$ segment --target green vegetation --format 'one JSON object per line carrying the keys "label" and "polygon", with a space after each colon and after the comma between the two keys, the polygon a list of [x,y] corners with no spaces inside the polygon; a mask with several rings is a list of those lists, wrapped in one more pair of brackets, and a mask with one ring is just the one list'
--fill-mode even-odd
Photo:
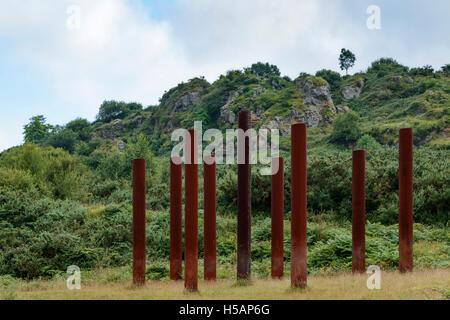
{"label": "green vegetation", "polygon": [[[397,264],[398,220],[398,129],[411,126],[414,131],[414,179],[415,263],[418,268],[437,267],[448,268],[450,241],[448,233],[450,188],[449,95],[448,65],[436,72],[427,67],[410,69],[389,58],[383,58],[373,62],[366,72],[344,77],[330,70],[318,71],[315,76],[304,74],[293,80],[281,76],[275,65],[257,63],[244,70],[232,70],[211,84],[201,77],[192,79],[165,92],[158,105],[144,108],[138,103],[106,101],[101,105],[97,119],[91,123],[84,119],[76,119],[63,126],[49,125],[43,116],[34,116],[24,128],[24,145],[0,153],[0,283],[10,282],[8,276],[29,279],[60,277],[69,265],[76,264],[85,272],[100,268],[129,271],[131,258],[131,223],[132,201],[131,167],[133,158],[145,158],[147,162],[148,258],[151,263],[147,273],[148,279],[166,279],[168,275],[169,237],[169,155],[173,145],[169,137],[174,128],[191,128],[196,120],[203,121],[203,130],[214,127],[222,129],[236,127],[236,123],[225,121],[221,115],[225,107],[236,116],[238,111],[245,108],[255,112],[252,121],[257,128],[273,120],[285,119],[294,111],[301,113],[309,109],[303,102],[305,95],[301,90],[309,80],[314,88],[329,85],[334,102],[339,108],[347,106],[349,111],[327,116],[330,121],[308,130],[308,260],[310,273],[342,272],[351,270],[351,150],[356,147],[367,150],[366,170],[367,218],[367,262],[395,270]],[[236,238],[237,168],[230,166],[217,166],[217,249],[220,279],[234,277],[234,265],[236,258]],[[259,165],[252,168],[252,270],[257,277],[268,277],[270,270],[270,177],[259,175]],[[283,135],[280,139],[281,154],[285,159],[285,260],[289,272],[290,230],[290,138]],[[361,85],[362,92],[344,103],[342,96],[343,87]],[[203,254],[203,214],[199,212],[199,254]],[[203,204],[202,171],[199,167],[199,205]]]}
{"label": "green vegetation", "polygon": [[279,76],[280,76],[280,72],[277,66],[273,65],[271,65],[268,63],[263,63],[259,62],[254,64],[249,68],[245,68],[245,73],[250,73],[256,75],[260,77]]}
{"label": "green vegetation", "polygon": [[37,143],[43,141],[50,133],[53,128],[53,126],[46,124],[46,120],[44,116],[38,115],[30,119],[30,123],[24,126],[24,138],[25,142],[33,142]]}
{"label": "green vegetation", "polygon": [[346,74],[348,74],[348,69],[353,67],[356,60],[356,58],[354,54],[349,50],[344,48],[342,48],[339,58],[340,69],[346,71]]}
{"label": "green vegetation", "polygon": [[359,114],[351,110],[343,115],[338,115],[335,119],[333,125],[333,130],[330,137],[330,141],[334,143],[346,144],[355,142],[361,135],[361,131],[359,127]]}

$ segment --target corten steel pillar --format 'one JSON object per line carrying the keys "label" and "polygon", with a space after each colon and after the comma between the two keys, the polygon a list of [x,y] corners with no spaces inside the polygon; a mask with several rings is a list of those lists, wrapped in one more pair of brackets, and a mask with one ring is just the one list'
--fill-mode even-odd
{"label": "corten steel pillar", "polygon": [[365,150],[353,150],[352,165],[352,273],[364,273],[365,271]]}
{"label": "corten steel pillar", "polygon": [[133,217],[132,222],[133,228],[132,232],[133,236],[133,284],[145,284],[146,266],[145,224],[146,222],[146,185],[145,181],[146,173],[146,164],[145,159],[135,159],[133,162]]}
{"label": "corten steel pillar", "polygon": [[170,280],[180,280],[182,275],[182,162],[181,157],[173,157],[170,162]]}
{"label": "corten steel pillar", "polygon": [[[250,144],[249,137],[246,136],[244,141],[240,142],[244,144],[244,163],[240,164],[238,162],[238,221],[237,225],[238,230],[237,239],[237,278],[244,280],[250,279],[251,271],[251,187],[251,174],[250,155],[249,148]],[[245,132],[251,128],[250,116],[251,114],[249,110],[243,110],[239,112],[238,127]]]}
{"label": "corten steel pillar", "polygon": [[216,280],[216,165],[214,157],[208,157],[204,163],[204,280]]}
{"label": "corten steel pillar", "polygon": [[399,133],[399,268],[400,272],[408,272],[413,270],[413,135],[411,127],[405,129],[401,129]]}
{"label": "corten steel pillar", "polygon": [[283,274],[283,246],[284,234],[283,229],[284,219],[284,175],[283,158],[272,158],[272,167],[279,168],[277,172],[272,173],[271,198],[271,214],[272,212],[271,221],[271,256],[272,278],[277,279],[282,278]]}
{"label": "corten steel pillar", "polygon": [[306,125],[302,123],[292,124],[291,131],[291,286],[303,288],[307,286],[307,218],[306,214],[307,206],[307,171],[306,130]]}
{"label": "corten steel pillar", "polygon": [[186,138],[185,159],[185,288],[189,291],[197,291],[198,281],[198,139],[198,134],[196,130],[189,130]]}

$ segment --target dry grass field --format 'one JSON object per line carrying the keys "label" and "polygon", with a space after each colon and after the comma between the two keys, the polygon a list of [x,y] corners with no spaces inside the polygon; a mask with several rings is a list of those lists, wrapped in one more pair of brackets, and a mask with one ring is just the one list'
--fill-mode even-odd
{"label": "dry grass field", "polygon": [[382,272],[381,279],[381,289],[368,290],[366,283],[369,275],[354,276],[350,274],[343,274],[332,276],[312,276],[308,278],[308,289],[290,289],[290,282],[288,278],[276,281],[272,280],[254,279],[250,284],[240,285],[232,280],[219,280],[215,282],[209,282],[199,281],[199,293],[185,292],[183,282],[161,281],[149,281],[145,286],[139,287],[133,286],[130,281],[100,284],[93,281],[83,284],[81,290],[68,290],[63,279],[56,281],[41,281],[25,282],[16,287],[15,291],[10,293],[9,299],[37,299],[41,300],[64,299],[81,299],[85,300],[96,299],[130,299],[134,300],[147,299],[241,299],[259,300],[296,299],[450,299],[450,269],[435,269],[431,270],[421,270],[406,274],[400,274],[396,272]]}

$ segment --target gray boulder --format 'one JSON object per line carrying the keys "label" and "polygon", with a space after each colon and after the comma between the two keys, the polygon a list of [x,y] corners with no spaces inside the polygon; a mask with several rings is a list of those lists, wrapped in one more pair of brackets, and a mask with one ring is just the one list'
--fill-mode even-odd
{"label": "gray boulder", "polygon": [[345,106],[338,106],[336,107],[337,113],[345,113],[349,111],[349,107],[344,105]]}
{"label": "gray boulder", "polygon": [[293,117],[299,121],[306,123],[307,127],[314,128],[327,121],[326,117],[324,117],[325,112],[327,109],[332,116],[336,114],[336,109],[333,102],[330,91],[329,85],[323,86],[314,86],[312,82],[308,80],[305,84],[301,91],[305,96],[303,100],[303,104],[308,108],[302,114],[293,108],[291,109],[291,113]]}
{"label": "gray boulder", "polygon": [[202,93],[201,91],[194,91],[185,94],[180,97],[176,102],[172,111],[172,113],[185,111],[200,101]]}
{"label": "gray boulder", "polygon": [[364,82],[363,80],[359,80],[356,86],[347,86],[343,88],[342,93],[342,97],[343,101],[348,101],[354,98],[355,98],[359,97],[364,87]]}

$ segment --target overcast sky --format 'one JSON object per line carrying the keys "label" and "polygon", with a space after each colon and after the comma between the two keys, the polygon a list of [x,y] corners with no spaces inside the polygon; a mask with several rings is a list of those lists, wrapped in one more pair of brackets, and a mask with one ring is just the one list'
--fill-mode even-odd
{"label": "overcast sky", "polygon": [[[78,116],[93,121],[102,101],[111,99],[140,102],[145,106],[157,103],[164,91],[195,76],[205,76],[210,83],[229,69],[240,69],[258,61],[269,62],[278,66],[282,74],[294,78],[301,72],[313,73],[324,68],[340,71],[337,61],[341,47],[348,48],[356,54],[357,62],[351,73],[366,69],[371,62],[381,57],[391,57],[409,67],[430,64],[436,69],[450,62],[450,0],[369,1],[361,0],[148,0],[0,0],[0,150],[23,143],[22,128],[33,115],[43,114],[51,124],[64,124]],[[377,5],[381,11],[381,29],[368,29],[366,22],[370,15],[366,12],[369,5]],[[78,7],[81,15],[76,14]]]}

